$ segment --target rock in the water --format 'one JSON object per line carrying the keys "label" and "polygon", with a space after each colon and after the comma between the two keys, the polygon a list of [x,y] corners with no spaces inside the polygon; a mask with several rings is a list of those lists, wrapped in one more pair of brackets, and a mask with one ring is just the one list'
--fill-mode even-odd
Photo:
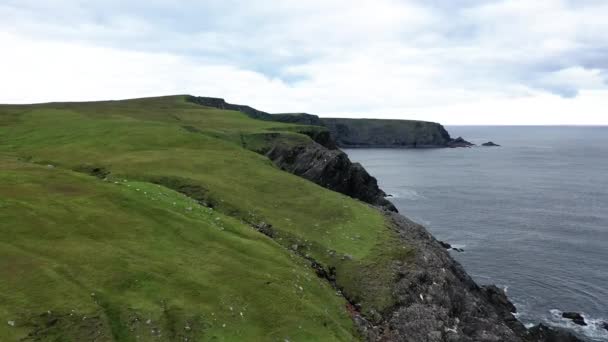
{"label": "rock in the water", "polygon": [[450,249],[453,247],[450,244],[443,241],[439,241],[440,245],[444,248],[446,249]]}
{"label": "rock in the water", "polygon": [[604,322],[601,324],[602,328],[608,331],[608,321],[606,322]]}
{"label": "rock in the water", "polygon": [[454,247],[453,249],[452,247],[452,250],[460,253],[464,252],[464,249],[460,248],[458,248]]}
{"label": "rock in the water", "polygon": [[499,147],[501,146],[491,141],[488,142],[483,144],[482,145],[482,146],[487,147]]}
{"label": "rock in the water", "polygon": [[461,137],[457,137],[459,138],[454,139],[449,142],[447,146],[451,148],[466,147],[471,147],[476,145],[472,143],[465,140]]}
{"label": "rock in the water", "polygon": [[576,312],[564,312],[563,314],[562,312],[562,317],[568,319],[572,320],[575,324],[583,326],[586,326],[587,324],[581,314]]}

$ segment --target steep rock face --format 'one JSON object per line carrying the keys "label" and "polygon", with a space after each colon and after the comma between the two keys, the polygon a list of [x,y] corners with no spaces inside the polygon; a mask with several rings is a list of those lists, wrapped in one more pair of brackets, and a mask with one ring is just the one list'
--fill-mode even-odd
{"label": "steep rock face", "polygon": [[387,216],[405,244],[415,249],[415,259],[409,263],[397,266],[398,278],[394,287],[394,295],[397,299],[397,304],[391,312],[383,317],[383,323],[375,327],[361,329],[367,331],[367,339],[373,341],[413,341],[441,342],[445,341],[480,342],[508,342],[512,341],[535,342],[563,341],[568,342],[582,342],[578,338],[567,332],[540,325],[528,330],[513,314],[516,310],[514,306],[508,299],[504,291],[493,285],[478,286],[458,262],[454,260],[441,244],[422,226],[396,213],[386,212]]}
{"label": "steep rock face", "polygon": [[378,187],[376,179],[368,174],[360,164],[351,162],[345,153],[337,149],[332,150],[314,142],[302,145],[294,146],[283,144],[276,145],[265,155],[282,169],[307,179],[327,188],[347,195],[391,211],[397,211],[393,204],[385,199],[386,194]]}
{"label": "steep rock face", "polygon": [[321,120],[324,126],[328,127],[338,145],[345,148],[352,147],[414,147],[418,148],[429,147],[447,147],[452,139],[443,126],[437,123],[419,121],[401,120],[357,119],[329,119],[323,118]]}
{"label": "steep rock face", "polygon": [[511,303],[500,300],[492,300],[485,289],[478,286],[430,233],[423,227],[398,214],[387,214],[405,244],[416,249],[415,258],[411,263],[400,266],[398,270],[399,279],[396,284],[394,294],[398,301],[394,311],[385,318],[385,322],[379,329],[380,333],[374,339],[378,341],[521,341],[521,332],[526,330],[511,314]]}

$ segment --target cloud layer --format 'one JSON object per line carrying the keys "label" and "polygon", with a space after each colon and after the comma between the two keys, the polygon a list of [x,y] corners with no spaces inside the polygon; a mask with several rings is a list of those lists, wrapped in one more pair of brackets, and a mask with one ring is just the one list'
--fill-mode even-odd
{"label": "cloud layer", "polygon": [[116,1],[50,0],[42,3],[35,0],[7,0],[0,5],[0,43],[4,51],[0,56],[0,102],[27,102],[121,98],[185,93],[223,97],[232,102],[246,103],[271,112],[304,111],[329,116],[381,117],[423,119],[452,124],[608,124],[608,20],[608,3],[602,0],[509,0],[505,1],[473,0],[440,1],[344,0],[280,1],[261,0],[239,1],[150,0]]}

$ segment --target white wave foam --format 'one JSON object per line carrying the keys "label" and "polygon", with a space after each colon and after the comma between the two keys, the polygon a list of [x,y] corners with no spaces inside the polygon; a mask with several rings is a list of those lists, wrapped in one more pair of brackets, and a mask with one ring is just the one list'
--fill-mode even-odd
{"label": "white wave foam", "polygon": [[423,196],[416,191],[412,189],[402,189],[398,191],[396,191],[391,193],[391,197],[394,198],[410,200],[415,200],[420,199],[425,197]]}
{"label": "white wave foam", "polygon": [[562,317],[563,312],[557,309],[550,310],[551,315],[551,319],[546,323],[552,326],[563,328],[574,331],[578,334],[585,336],[595,342],[608,341],[608,331],[603,326],[603,322],[608,322],[608,318],[593,318],[583,313],[581,313],[587,324],[587,326],[580,326],[574,323],[570,320]]}

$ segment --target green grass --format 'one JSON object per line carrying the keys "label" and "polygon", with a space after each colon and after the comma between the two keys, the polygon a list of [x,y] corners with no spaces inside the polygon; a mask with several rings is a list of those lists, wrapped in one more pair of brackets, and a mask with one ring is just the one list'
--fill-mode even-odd
{"label": "green grass", "polygon": [[[136,335],[151,337],[151,325],[131,323],[137,318],[153,320],[165,339],[186,336],[199,339],[242,340],[351,340],[357,337],[345,308],[345,303],[325,281],[316,278],[305,259],[287,250],[293,249],[337,270],[338,284],[349,297],[362,304],[365,313],[381,312],[392,305],[391,287],[393,263],[407,261],[412,251],[400,244],[381,214],[367,205],[277,169],[267,158],[252,151],[263,151],[276,142],[299,144],[311,141],[304,133],[312,127],[251,120],[242,113],[207,108],[186,102],[182,96],[110,102],[49,104],[24,106],[0,106],[0,206],[0,251],[3,276],[0,281],[0,319],[7,321],[17,316],[15,328],[0,322],[0,340],[10,340],[31,331],[48,309],[63,317],[43,332],[47,338],[66,334],[63,339],[78,339],[82,323],[71,322],[76,315],[96,315],[109,340],[132,340]],[[272,224],[275,235],[272,240],[248,226],[262,222]],[[95,169],[109,172],[108,182],[83,173]],[[214,207],[210,210],[197,205],[192,198]]]}

